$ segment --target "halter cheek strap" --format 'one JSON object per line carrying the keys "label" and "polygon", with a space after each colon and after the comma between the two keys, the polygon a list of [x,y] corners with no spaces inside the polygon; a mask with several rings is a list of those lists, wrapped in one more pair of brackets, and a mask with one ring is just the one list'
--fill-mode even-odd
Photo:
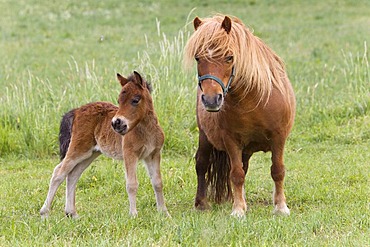
{"label": "halter cheek strap", "polygon": [[223,91],[224,97],[227,94],[230,88],[231,84],[232,81],[235,76],[235,69],[233,65],[232,70],[232,71],[227,84],[225,88],[225,86],[221,79],[215,76],[208,74],[202,76],[198,76],[198,84],[201,90],[202,90],[202,85],[201,85],[203,80],[207,79],[211,79],[217,82],[221,87]]}

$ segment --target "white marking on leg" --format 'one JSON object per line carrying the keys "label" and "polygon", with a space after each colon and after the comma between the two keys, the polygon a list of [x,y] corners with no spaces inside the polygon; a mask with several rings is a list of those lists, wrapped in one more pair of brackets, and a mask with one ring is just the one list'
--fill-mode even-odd
{"label": "white marking on leg", "polygon": [[145,159],[146,167],[148,172],[149,178],[150,176],[152,186],[155,193],[157,207],[158,211],[165,213],[165,215],[170,216],[166,207],[163,192],[163,185],[160,170],[160,152],[152,157]]}
{"label": "white marking on leg", "polygon": [[100,155],[100,153],[93,153],[92,156],[76,165],[72,171],[68,174],[66,182],[66,199],[65,212],[67,216],[71,216],[73,218],[78,218],[78,216],[75,205],[75,201],[76,185],[84,170],[90,165],[92,161]]}

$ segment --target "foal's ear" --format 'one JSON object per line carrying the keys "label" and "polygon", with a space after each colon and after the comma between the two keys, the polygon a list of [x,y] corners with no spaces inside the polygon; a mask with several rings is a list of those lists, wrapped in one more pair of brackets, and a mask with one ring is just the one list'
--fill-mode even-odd
{"label": "foal's ear", "polygon": [[124,77],[118,73],[117,74],[117,78],[120,83],[122,87],[128,83],[128,80]]}
{"label": "foal's ear", "polygon": [[225,28],[225,30],[227,33],[228,34],[230,33],[232,24],[231,19],[227,16],[225,16],[224,21],[223,19],[222,25],[221,25],[224,30]]}
{"label": "foal's ear", "polygon": [[136,83],[143,87],[145,87],[145,84],[140,74],[136,71],[134,71],[135,81]]}
{"label": "foal's ear", "polygon": [[198,17],[194,17],[196,18],[193,20],[194,29],[197,30],[198,28],[202,23],[202,22]]}

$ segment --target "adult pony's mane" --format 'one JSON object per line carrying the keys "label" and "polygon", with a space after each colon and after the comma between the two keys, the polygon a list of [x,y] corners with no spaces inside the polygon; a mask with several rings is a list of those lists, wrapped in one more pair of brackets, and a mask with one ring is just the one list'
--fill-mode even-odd
{"label": "adult pony's mane", "polygon": [[[189,39],[185,47],[184,56],[185,67],[191,67],[195,57],[202,57],[210,60],[233,55],[233,65],[235,69],[235,78],[232,84],[232,91],[242,90],[244,97],[253,90],[258,104],[262,102],[267,103],[273,88],[278,89],[284,96],[287,92],[285,85],[287,78],[283,61],[265,44],[257,37],[243,24],[241,20],[235,17],[229,16],[232,21],[232,26],[229,34],[220,26],[225,17],[224,15],[218,15],[208,18],[203,18],[201,24]],[[212,58],[209,57],[209,50],[212,50]]]}

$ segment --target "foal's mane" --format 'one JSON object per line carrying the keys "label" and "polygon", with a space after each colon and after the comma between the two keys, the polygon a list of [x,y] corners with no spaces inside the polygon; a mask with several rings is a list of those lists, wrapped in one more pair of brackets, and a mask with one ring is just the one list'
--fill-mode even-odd
{"label": "foal's mane", "polygon": [[284,96],[287,92],[284,84],[287,79],[284,63],[275,53],[275,52],[264,43],[257,37],[243,24],[241,20],[233,16],[229,16],[232,21],[232,26],[229,34],[220,26],[225,17],[224,15],[216,15],[212,17],[203,19],[201,24],[189,39],[185,47],[184,54],[184,62],[186,67],[191,67],[195,56],[213,59],[208,57],[209,50],[212,50],[213,58],[219,58],[233,55],[233,65],[235,69],[235,78],[232,84],[232,90],[235,91],[241,90],[241,94],[245,96],[254,89],[255,91],[258,104],[262,102],[267,103],[268,100],[274,87],[280,91]]}
{"label": "foal's mane", "polygon": [[[152,84],[145,79],[145,78],[141,76],[141,78],[143,82],[144,84],[145,82],[146,87],[151,94],[153,90]],[[135,74],[133,73],[129,75],[127,79],[129,82],[137,80],[136,79]]]}

